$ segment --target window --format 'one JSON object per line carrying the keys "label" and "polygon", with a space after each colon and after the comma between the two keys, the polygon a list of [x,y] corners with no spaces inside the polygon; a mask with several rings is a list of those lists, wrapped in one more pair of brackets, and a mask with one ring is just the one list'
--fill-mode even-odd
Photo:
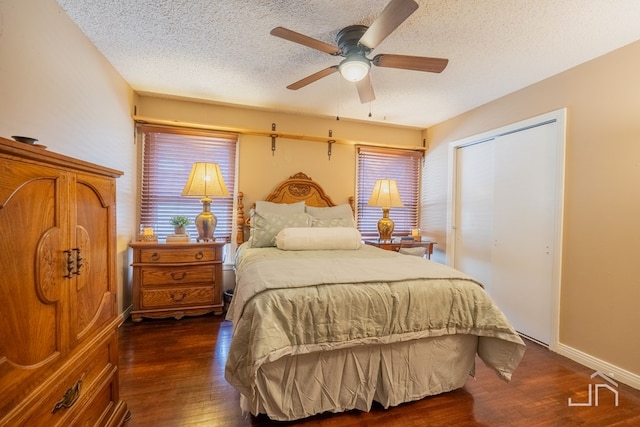
{"label": "window", "polygon": [[191,219],[191,224],[185,229],[192,237],[198,235],[194,223],[195,218],[203,209],[199,198],[186,197],[180,196],[190,173],[193,163],[203,161],[217,163],[220,167],[222,175],[231,197],[221,198],[214,198],[211,204],[211,212],[218,217],[214,237],[227,239],[230,243],[234,218],[233,214],[236,153],[237,136],[197,130],[144,125],[140,127],[143,136],[142,161],[142,178],[140,222],[141,226],[154,228],[154,232],[162,237],[175,232],[169,218],[175,215],[185,215]]}
{"label": "window", "polygon": [[418,220],[421,162],[423,156],[422,152],[417,151],[359,146],[357,158],[357,218],[358,228],[364,239],[378,238],[377,222],[382,216],[381,208],[366,206],[377,179],[395,179],[404,207],[400,208],[390,208],[389,217],[395,222],[394,236],[410,235],[412,229],[418,228]]}

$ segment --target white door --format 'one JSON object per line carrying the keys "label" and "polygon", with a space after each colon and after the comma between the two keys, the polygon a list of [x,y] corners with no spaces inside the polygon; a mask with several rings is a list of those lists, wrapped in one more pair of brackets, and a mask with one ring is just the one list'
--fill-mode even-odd
{"label": "white door", "polygon": [[455,234],[454,267],[475,277],[485,284],[487,291],[519,332],[546,344],[550,343],[552,334],[554,265],[558,228],[555,223],[561,198],[557,193],[559,174],[557,156],[558,136],[557,122],[552,122],[505,134],[483,142],[459,147],[456,151],[455,172],[454,230]]}
{"label": "white door", "polygon": [[488,291],[491,285],[492,276],[493,217],[494,165],[494,140],[488,140],[458,149],[457,158],[458,164],[465,166],[456,168],[456,193],[458,197],[456,205],[456,236],[454,259],[454,267],[460,270],[472,275],[482,283]]}
{"label": "white door", "polygon": [[518,331],[546,344],[550,343],[551,321],[551,295],[553,276],[553,251],[555,231],[554,223],[555,213],[555,144],[556,124],[552,123],[511,134],[496,139],[494,172],[494,225],[492,259],[494,267],[490,294],[502,309]]}

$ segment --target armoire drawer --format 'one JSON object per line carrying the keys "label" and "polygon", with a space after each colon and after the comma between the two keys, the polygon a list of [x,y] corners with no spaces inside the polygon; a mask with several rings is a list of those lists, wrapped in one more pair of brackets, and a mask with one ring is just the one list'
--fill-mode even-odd
{"label": "armoire drawer", "polygon": [[167,288],[143,289],[141,299],[141,309],[147,309],[184,306],[214,304],[214,293],[212,287],[186,287],[184,288]]}
{"label": "armoire drawer", "polygon": [[[78,362],[73,362],[63,370],[62,375],[53,379],[53,383],[51,387],[43,391],[43,395],[35,400],[28,415],[24,418],[18,418],[13,425],[20,426],[41,426],[46,427],[71,425],[70,419],[76,417],[86,410],[89,402],[94,400],[96,393],[101,393],[96,390],[96,385],[108,378],[112,381],[117,370],[117,361],[112,360],[112,347],[115,343],[115,332],[109,340],[104,342],[86,355]],[[111,403],[103,407],[94,409],[104,412]],[[117,397],[117,391],[112,390],[112,397]]]}

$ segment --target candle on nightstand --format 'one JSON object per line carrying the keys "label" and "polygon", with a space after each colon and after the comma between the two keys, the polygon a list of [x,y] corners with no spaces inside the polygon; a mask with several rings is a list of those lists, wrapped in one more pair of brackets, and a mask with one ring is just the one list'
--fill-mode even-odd
{"label": "candle on nightstand", "polygon": [[412,229],[411,232],[411,236],[415,238],[416,237],[419,235],[419,230],[417,229]]}
{"label": "candle on nightstand", "polygon": [[154,234],[153,232],[153,228],[144,228],[143,230],[143,234],[146,236],[150,236]]}

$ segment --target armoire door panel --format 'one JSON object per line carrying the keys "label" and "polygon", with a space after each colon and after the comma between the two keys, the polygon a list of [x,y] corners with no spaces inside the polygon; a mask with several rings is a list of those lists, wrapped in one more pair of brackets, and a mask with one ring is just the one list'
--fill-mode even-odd
{"label": "armoire door panel", "polygon": [[66,202],[67,175],[52,169],[37,170],[31,167],[20,169],[7,167],[6,159],[0,159],[0,168],[3,174],[0,186],[0,302],[0,390],[11,399],[0,398],[0,415],[11,400],[22,398],[69,349],[68,329],[64,326],[67,319],[66,311],[68,307],[67,290],[68,283],[64,280],[65,260],[62,250],[69,243],[67,226],[68,216],[58,207]]}
{"label": "armoire door panel", "polygon": [[113,297],[114,291],[111,287],[112,280],[106,272],[111,271],[109,266],[111,246],[111,238],[109,229],[112,205],[110,193],[101,194],[101,190],[111,192],[112,186],[110,180],[97,177],[84,176],[77,179],[71,193],[76,200],[74,245],[80,258],[80,265],[74,279],[74,291],[72,297],[72,313],[75,317],[71,323],[75,340],[79,341],[111,319],[115,314],[115,306]]}
{"label": "armoire door panel", "polygon": [[[0,223],[2,227],[2,238],[0,242],[0,263],[2,270],[0,277],[0,321],[2,338],[0,342],[0,360],[6,359],[17,365],[31,366],[40,364],[57,352],[65,351],[65,332],[59,325],[61,312],[66,301],[62,294],[66,292],[63,274],[65,261],[61,249],[67,241],[56,207],[60,193],[64,193],[59,184],[59,176],[40,179],[33,179],[24,184],[16,187],[10,198],[6,199],[0,211]],[[48,257],[44,260],[40,259],[41,250]]]}

